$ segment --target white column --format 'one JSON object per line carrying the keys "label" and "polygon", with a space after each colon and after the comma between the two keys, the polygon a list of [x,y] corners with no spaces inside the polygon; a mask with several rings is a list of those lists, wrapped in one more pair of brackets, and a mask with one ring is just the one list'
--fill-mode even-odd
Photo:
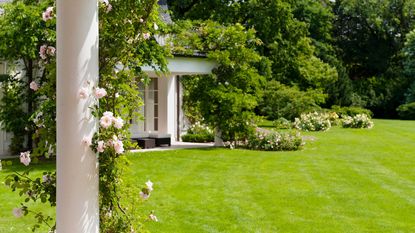
{"label": "white column", "polygon": [[159,80],[159,134],[171,134],[171,140],[175,142],[176,126],[176,111],[175,113],[176,105],[176,76],[169,77],[160,77]]}
{"label": "white column", "polygon": [[79,99],[79,90],[86,82],[97,83],[98,79],[98,2],[94,0],[57,0],[57,130],[57,229],[57,233],[99,233],[98,194],[98,167],[96,155],[86,146],[81,143],[84,136],[91,137],[96,129],[96,123],[88,111],[91,100]]}

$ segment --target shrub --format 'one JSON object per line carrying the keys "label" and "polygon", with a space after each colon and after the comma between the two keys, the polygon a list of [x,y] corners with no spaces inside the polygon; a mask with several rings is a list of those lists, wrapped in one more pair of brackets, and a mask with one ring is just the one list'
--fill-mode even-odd
{"label": "shrub", "polygon": [[294,127],[300,130],[307,131],[326,131],[330,129],[331,128],[330,115],[331,114],[320,112],[311,112],[313,113],[301,114],[300,118],[295,118],[294,125]]}
{"label": "shrub", "polygon": [[278,129],[291,129],[292,125],[292,123],[288,120],[284,118],[280,118],[274,121],[273,122],[273,126]]}
{"label": "shrub", "polygon": [[213,142],[214,140],[214,135],[212,134],[186,134],[182,136],[181,137],[183,142]]}
{"label": "shrub", "polygon": [[332,108],[332,110],[342,117],[347,116],[355,116],[359,114],[364,114],[371,117],[373,116],[373,113],[368,109],[363,108],[354,106],[347,107],[343,107],[335,105],[333,105]]}
{"label": "shrub", "polygon": [[374,125],[369,116],[365,114],[357,114],[356,116],[350,117],[352,116],[347,116],[343,117],[342,122],[342,127],[345,128],[372,128]]}
{"label": "shrub", "polygon": [[266,115],[268,119],[273,120],[281,118],[285,118],[291,121],[300,116],[301,113],[314,111],[320,109],[319,105],[325,102],[326,95],[317,90],[312,90],[302,91],[297,87],[290,87],[282,84],[276,81],[270,81],[267,85],[264,95],[262,102],[261,100],[260,109],[262,114]]}
{"label": "shrub", "polygon": [[401,105],[397,108],[398,114],[401,119],[411,120],[415,120],[415,102],[410,103]]}
{"label": "shrub", "polygon": [[262,132],[258,131],[249,137],[246,146],[249,149],[253,150],[276,151],[292,151],[297,150],[301,148],[303,144],[302,138],[300,134],[291,132],[287,133],[281,133],[273,131],[267,132]]}
{"label": "shrub", "polygon": [[187,131],[187,134],[186,134],[181,137],[183,142],[213,142],[214,140],[214,135],[213,130],[212,130],[208,127],[204,125],[200,124],[200,122],[196,122],[195,124],[190,127]]}

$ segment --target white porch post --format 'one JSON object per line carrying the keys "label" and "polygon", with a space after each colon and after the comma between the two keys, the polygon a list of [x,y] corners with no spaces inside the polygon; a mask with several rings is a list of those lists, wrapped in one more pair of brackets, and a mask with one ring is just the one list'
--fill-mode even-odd
{"label": "white porch post", "polygon": [[97,83],[98,79],[98,2],[94,0],[57,0],[57,105],[57,211],[57,233],[99,233],[98,196],[98,169],[96,155],[86,146],[81,143],[84,136],[91,137],[96,129],[96,123],[88,111],[91,100],[79,99],[79,90],[86,82]]}

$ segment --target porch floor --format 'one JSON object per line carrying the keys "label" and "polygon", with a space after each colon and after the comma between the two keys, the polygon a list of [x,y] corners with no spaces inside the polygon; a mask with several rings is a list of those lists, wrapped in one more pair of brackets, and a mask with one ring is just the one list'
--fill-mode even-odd
{"label": "porch floor", "polygon": [[202,148],[206,148],[213,147],[214,145],[214,143],[199,143],[181,142],[172,142],[170,147],[166,146],[161,147],[157,147],[149,149],[137,149],[131,150],[129,151],[134,153],[137,152],[142,152],[161,151],[168,150],[187,149]]}

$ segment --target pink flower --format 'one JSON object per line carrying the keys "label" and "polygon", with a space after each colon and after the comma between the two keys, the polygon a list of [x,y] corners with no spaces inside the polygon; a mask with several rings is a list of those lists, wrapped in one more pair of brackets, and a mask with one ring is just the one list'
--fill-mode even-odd
{"label": "pink flower", "polygon": [[155,22],[154,24],[153,27],[154,25],[154,30],[158,30],[159,28],[157,24]]}
{"label": "pink flower", "polygon": [[21,208],[14,208],[13,211],[13,215],[17,218],[19,218],[23,216],[23,209]]}
{"label": "pink flower", "polygon": [[98,141],[97,150],[100,154],[101,153],[104,152],[105,146],[105,145],[104,141]]}
{"label": "pink flower", "polygon": [[32,81],[29,86],[30,86],[30,89],[34,90],[32,91],[37,91],[39,88],[38,84],[34,81]]}
{"label": "pink flower", "polygon": [[115,93],[115,98],[119,98],[119,93]]}
{"label": "pink flower", "polygon": [[148,33],[144,33],[143,36],[143,38],[146,40],[150,38],[150,33],[146,32]]}
{"label": "pink flower", "polygon": [[42,13],[42,18],[44,22],[45,20],[45,22],[53,18],[53,7],[49,7]]}
{"label": "pink flower", "polygon": [[79,92],[79,97],[82,99],[86,99],[88,96],[88,90],[85,88],[81,88]]}
{"label": "pink flower", "polygon": [[43,45],[40,47],[39,54],[41,58],[41,59],[45,60],[47,58],[46,54],[48,46],[47,45]]}
{"label": "pink flower", "polygon": [[29,165],[31,161],[30,156],[30,151],[26,151],[28,152],[22,152],[20,155],[20,162],[24,164],[26,166],[28,166]]}
{"label": "pink flower", "polygon": [[140,23],[143,23],[144,21],[141,17],[139,20]]}
{"label": "pink flower", "polygon": [[51,56],[55,56],[56,49],[52,46],[48,46],[46,52],[47,55]]}
{"label": "pink flower", "polygon": [[109,13],[112,9],[112,5],[110,4],[108,4],[107,7],[106,13]]}
{"label": "pink flower", "polygon": [[124,152],[123,143],[123,142],[119,140],[115,141],[114,139],[113,144],[113,146],[116,153],[117,154],[122,154]]}
{"label": "pink flower", "polygon": [[123,119],[119,117],[115,118],[113,118],[114,127],[118,129],[121,129],[123,127],[124,123]]}
{"label": "pink flower", "polygon": [[153,191],[153,183],[149,180],[145,183],[147,188],[150,192]]}
{"label": "pink flower", "polygon": [[143,200],[147,200],[150,196],[150,194],[147,194],[141,191],[140,192],[139,194],[140,196]]}
{"label": "pink flower", "polygon": [[95,93],[95,97],[98,99],[102,98],[107,95],[107,93],[105,89],[103,88],[96,88]]}
{"label": "pink flower", "polygon": [[105,130],[106,129],[111,126],[113,117],[104,115],[104,116],[101,117],[100,122],[101,128],[102,126]]}
{"label": "pink flower", "polygon": [[86,136],[85,135],[81,141],[82,144],[89,147],[90,146],[92,145],[91,138]]}
{"label": "pink flower", "polygon": [[49,175],[44,175],[42,176],[42,180],[44,183],[48,183],[50,180],[50,179]]}
{"label": "pink flower", "polygon": [[149,217],[150,220],[153,221],[158,222],[158,218],[153,214],[150,214]]}
{"label": "pink flower", "polygon": [[107,116],[112,118],[113,117],[113,113],[109,111],[107,111],[103,113],[103,116]]}

